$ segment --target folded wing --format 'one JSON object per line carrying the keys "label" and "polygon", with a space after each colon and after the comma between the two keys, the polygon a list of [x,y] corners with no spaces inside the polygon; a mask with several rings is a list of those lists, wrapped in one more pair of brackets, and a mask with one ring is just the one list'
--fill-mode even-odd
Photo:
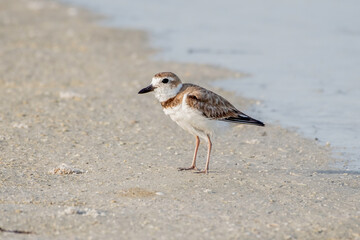
{"label": "folded wing", "polygon": [[228,101],[224,98],[211,91],[195,85],[187,84],[188,95],[187,96],[186,101],[189,106],[194,108],[198,110],[205,116],[210,119],[243,124],[250,124],[260,126],[265,126],[262,122],[252,118],[238,110]]}

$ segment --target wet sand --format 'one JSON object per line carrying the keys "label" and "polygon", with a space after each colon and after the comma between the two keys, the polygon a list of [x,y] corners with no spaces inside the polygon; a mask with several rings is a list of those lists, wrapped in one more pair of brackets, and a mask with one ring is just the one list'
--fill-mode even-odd
{"label": "wet sand", "polygon": [[[302,138],[295,133],[274,125],[268,125],[264,128],[241,126],[215,139],[210,167],[210,174],[204,175],[177,171],[177,167],[190,166],[195,139],[166,117],[152,95],[137,95],[138,90],[147,85],[153,74],[162,71],[174,71],[185,81],[205,86],[221,94],[242,110],[257,101],[248,100],[209,86],[210,81],[228,77],[238,77],[241,82],[241,74],[211,66],[152,61],[155,50],[149,48],[146,34],[140,31],[115,29],[99,26],[96,22],[97,17],[77,9],[50,1],[0,0],[0,225],[0,239],[7,239],[106,239],[258,239],[360,239],[360,173],[329,168],[333,161],[329,147],[319,146],[316,141]],[[199,151],[198,166],[205,166],[206,144],[202,144]]]}

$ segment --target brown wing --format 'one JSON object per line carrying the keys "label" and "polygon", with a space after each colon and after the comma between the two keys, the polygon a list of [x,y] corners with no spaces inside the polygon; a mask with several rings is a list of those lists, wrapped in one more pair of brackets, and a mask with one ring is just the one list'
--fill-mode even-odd
{"label": "brown wing", "polygon": [[235,108],[229,101],[213,92],[198,86],[194,85],[187,84],[185,92],[188,93],[187,97],[186,102],[189,106],[199,110],[205,116],[211,119],[224,121],[257,125],[262,126],[265,125],[261,122],[248,116]]}
{"label": "brown wing", "polygon": [[188,105],[198,110],[203,113],[203,115],[209,118],[214,119],[220,119],[230,117],[236,117],[239,111],[230,103],[222,97],[208,90],[201,87],[195,85],[191,85],[186,89],[187,97],[186,101]]}

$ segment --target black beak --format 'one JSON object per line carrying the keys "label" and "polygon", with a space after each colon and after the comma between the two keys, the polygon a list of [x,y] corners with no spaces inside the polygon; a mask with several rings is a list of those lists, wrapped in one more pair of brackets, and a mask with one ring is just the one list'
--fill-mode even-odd
{"label": "black beak", "polygon": [[142,94],[150,92],[154,90],[154,87],[151,85],[148,86],[142,89],[138,92],[138,94]]}

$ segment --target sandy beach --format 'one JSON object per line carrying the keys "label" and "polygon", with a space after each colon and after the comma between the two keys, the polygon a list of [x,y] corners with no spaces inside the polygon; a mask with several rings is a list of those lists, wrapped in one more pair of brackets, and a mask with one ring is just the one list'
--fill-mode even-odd
{"label": "sandy beach", "polygon": [[[268,125],[264,128],[249,126],[240,126],[214,140],[210,174],[204,175],[177,171],[177,167],[184,167],[191,164],[195,139],[164,115],[160,105],[152,95],[137,95],[138,91],[149,84],[154,73],[165,71],[176,72],[183,81],[201,85],[221,94],[246,113],[247,107],[256,102],[210,86],[211,81],[231,77],[241,79],[242,74],[207,65],[153,61],[154,50],[149,47],[146,34],[140,31],[117,29],[101,26],[96,22],[101,18],[84,11],[52,1],[0,0],[0,239],[305,239],[360,239],[360,171],[343,171],[329,166],[336,160],[331,157],[331,146],[319,146],[315,140],[305,139],[293,132],[275,125]],[[198,166],[204,168],[207,144],[202,143],[199,151]]]}

